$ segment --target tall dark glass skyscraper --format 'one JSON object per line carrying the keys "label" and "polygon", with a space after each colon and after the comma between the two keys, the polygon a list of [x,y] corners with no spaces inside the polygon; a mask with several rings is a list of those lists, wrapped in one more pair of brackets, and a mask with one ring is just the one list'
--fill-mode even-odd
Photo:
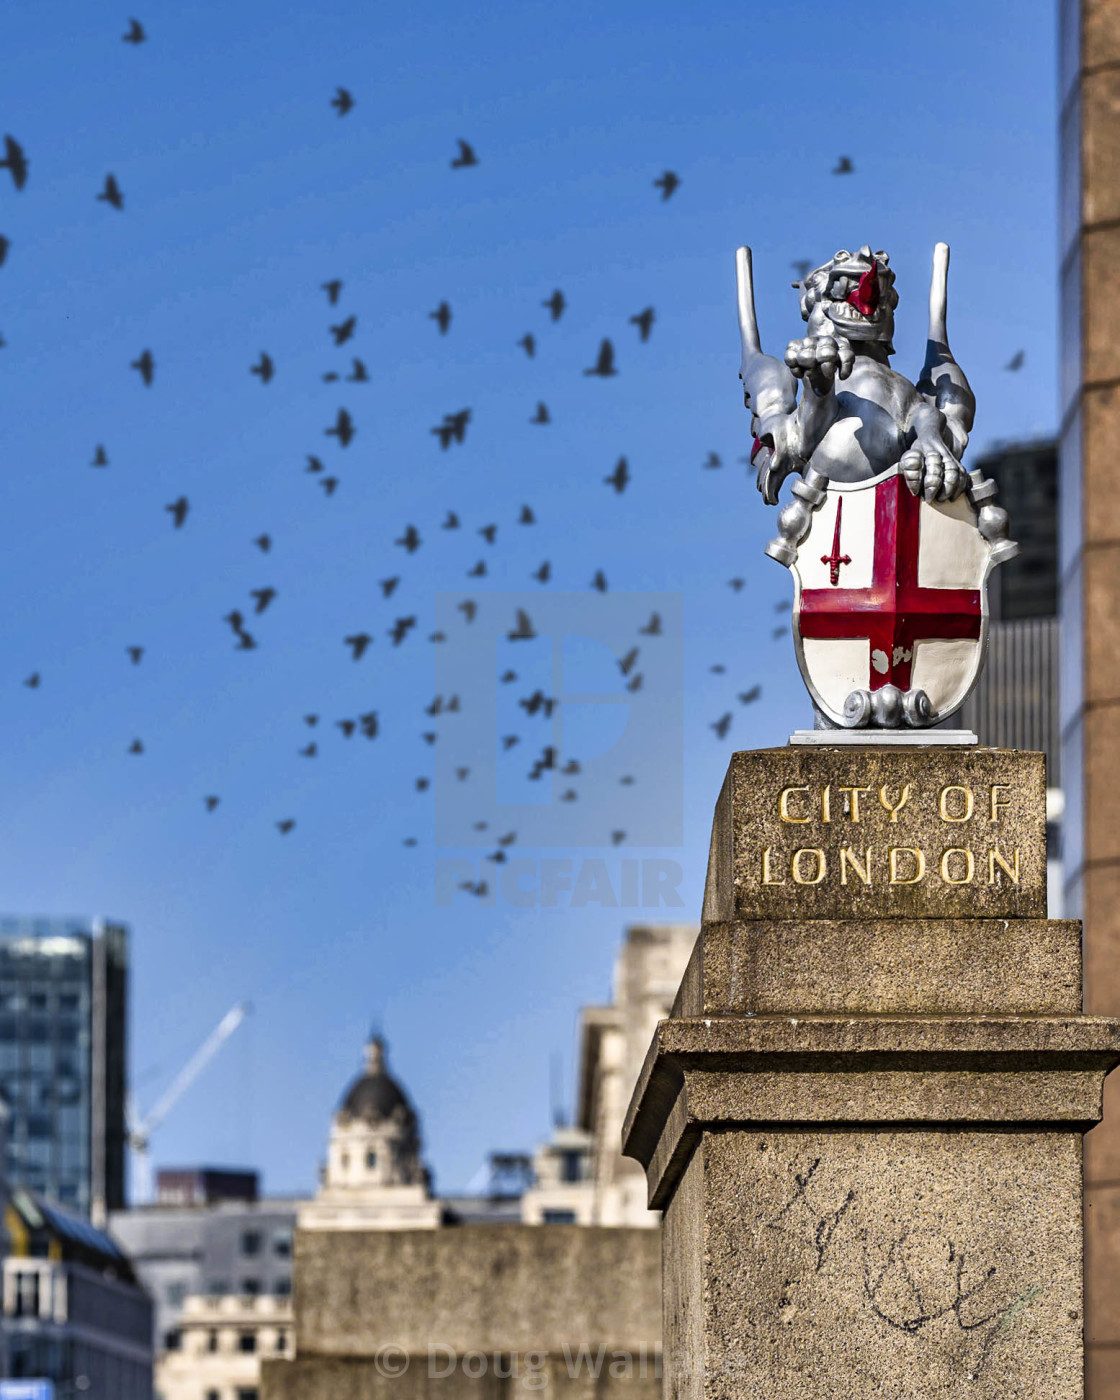
{"label": "tall dark glass skyscraper", "polygon": [[9,1107],[7,1170],[10,1185],[23,1185],[102,1224],[108,1211],[125,1205],[126,1096],[127,928],[100,919],[0,917],[0,1092]]}

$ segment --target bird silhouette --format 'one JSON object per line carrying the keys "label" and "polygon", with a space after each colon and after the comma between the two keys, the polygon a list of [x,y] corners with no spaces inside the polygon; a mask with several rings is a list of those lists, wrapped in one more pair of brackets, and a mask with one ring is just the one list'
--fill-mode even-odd
{"label": "bird silhouette", "polygon": [[1019,349],[1004,367],[1005,371],[1014,372],[1020,370],[1025,362],[1025,350]]}
{"label": "bird silhouette", "polygon": [[540,583],[547,583],[551,575],[551,567],[549,561],[544,561],[536,571],[530,576]]}
{"label": "bird silhouette", "polygon": [[41,681],[41,676],[39,672],[34,672],[23,682],[26,687],[33,689],[39,688]]}
{"label": "bird silhouette", "polygon": [[542,302],[542,306],[549,310],[552,322],[558,322],[567,305],[563,292],[556,288],[549,298]]}
{"label": "bird silhouette", "polygon": [[452,169],[464,168],[479,164],[478,157],[470,144],[460,138],[457,142],[459,149],[459,154],[450,161]]}
{"label": "bird silhouette", "polygon": [[727,737],[732,721],[732,713],[729,711],[723,715],[720,719],[710,725],[715,732],[718,738],[722,740]]}
{"label": "bird silhouette", "polygon": [[322,479],[319,483],[323,488],[327,497],[332,496],[338,485],[338,478],[333,476],[329,476]]}
{"label": "bird silhouette", "polygon": [[129,29],[127,33],[122,36],[123,41],[135,45],[144,42],[147,36],[140,22],[136,18],[131,18],[129,24]]}
{"label": "bird silhouette", "polygon": [[604,594],[608,590],[608,584],[604,573],[601,569],[596,571],[590,586]]}
{"label": "bird silhouette", "polygon": [[0,234],[0,266],[4,265],[11,246],[10,240],[6,237]]}
{"label": "bird silhouette", "polygon": [[725,674],[726,670],[726,666],[722,664],[714,664],[709,667],[709,672],[716,674]]}
{"label": "bird silhouette", "polygon": [[352,373],[346,376],[346,382],[357,383],[362,383],[369,382],[370,377],[364,363],[360,358],[352,358]]}
{"label": "bird silhouette", "polygon": [[240,632],[244,629],[244,616],[240,611],[235,609],[223,617],[223,621],[228,622],[236,634]]}
{"label": "bird silhouette", "polygon": [[517,343],[519,347],[523,348],[529,358],[534,358],[536,346],[535,337],[530,333],[526,333]]}
{"label": "bird silhouette", "polygon": [[739,693],[738,698],[742,704],[748,705],[756,701],[761,696],[761,685],[755,685],[745,692]]}
{"label": "bird silhouette", "polygon": [[467,576],[471,578],[477,578],[486,576],[487,571],[485,561],[481,560],[470,570],[469,569]]}
{"label": "bird silhouette", "polygon": [[207,812],[213,812],[219,804],[220,798],[215,795],[209,795],[204,798],[205,805]]}
{"label": "bird silhouette", "polygon": [[737,577],[728,581],[728,585],[733,591],[737,593],[741,591],[745,585],[745,581],[741,578]]}
{"label": "bird silhouette", "polygon": [[776,640],[780,639],[786,635],[787,629],[785,626],[780,626],[772,629],[772,640]]}
{"label": "bird silhouette", "polygon": [[416,779],[414,785],[417,791],[426,791],[430,785],[430,780],[424,776]]}
{"label": "bird silhouette", "polygon": [[538,401],[537,407],[534,417],[530,419],[530,422],[536,424],[547,424],[551,422],[549,411],[546,405],[543,401]]}
{"label": "bird silhouette", "polygon": [[266,352],[262,351],[258,363],[250,367],[250,373],[258,375],[263,385],[268,384],[274,376],[274,363],[271,358]]}
{"label": "bird silhouette", "polygon": [[850,157],[843,155],[838,158],[837,165],[830,171],[834,175],[841,175],[854,173],[854,167]]}
{"label": "bird silhouette", "polygon": [[389,632],[395,646],[399,646],[413,627],[415,627],[417,621],[415,616],[396,619],[393,626]]}
{"label": "bird silhouette", "polygon": [[520,737],[515,734],[503,736],[501,741],[502,743],[503,751],[508,752],[520,742]]}
{"label": "bird silhouette", "polygon": [[500,678],[500,682],[504,684],[512,683],[517,680],[517,673],[511,670],[506,670]]}
{"label": "bird silhouette", "polygon": [[263,553],[269,552],[271,545],[271,538],[268,534],[263,534],[255,538],[252,542],[260,548]]}
{"label": "bird silhouette", "polygon": [[168,505],[164,508],[172,515],[174,527],[177,529],[182,527],[189,510],[189,504],[186,496],[181,496],[173,503]]}
{"label": "bird silhouette", "polygon": [[429,731],[421,733],[421,738],[430,745],[434,745],[437,740],[437,734],[433,731]]}
{"label": "bird silhouette", "polygon": [[403,536],[393,542],[395,544],[404,547],[409,554],[414,553],[420,546],[422,542],[421,538],[415,527],[409,524],[406,528]]}
{"label": "bird silhouette", "polygon": [[269,586],[257,589],[251,590],[250,595],[255,601],[255,614],[262,614],[277,595],[277,590]]}
{"label": "bird silhouette", "polygon": [[436,695],[431,703],[425,707],[425,713],[432,717],[438,716],[442,712],[443,704],[443,700],[441,695]]}
{"label": "bird silhouette", "polygon": [[633,775],[625,775],[619,778],[620,785],[630,786],[635,782]]}
{"label": "bird silhouette", "polygon": [[614,363],[614,352],[613,345],[610,339],[603,339],[601,342],[596,363],[593,367],[584,370],[584,376],[611,377],[618,373]]}
{"label": "bird silhouette", "polygon": [[311,757],[315,757],[318,751],[316,742],[312,741],[299,751],[300,756]]}
{"label": "bird silhouette", "polygon": [[247,650],[256,649],[257,643],[252,634],[244,630],[238,631],[238,644],[236,649],[243,650]]}
{"label": "bird silhouette", "polygon": [[639,313],[630,317],[629,323],[638,326],[640,339],[643,343],[648,341],[655,318],[655,309],[651,306],[646,308]]}
{"label": "bird silhouette", "polygon": [[573,759],[569,759],[564,765],[560,771],[566,775],[578,775],[581,771],[581,766],[578,760]]}
{"label": "bird silhouette", "polygon": [[306,471],[310,473],[319,473],[324,470],[324,466],[320,458],[311,454],[307,454],[307,466]]}
{"label": "bird silhouette", "polygon": [[283,819],[275,823],[280,833],[285,835],[291,832],[294,828],[296,824],[295,820],[291,819]]}
{"label": "bird silhouette", "polygon": [[490,524],[479,528],[478,532],[489,544],[493,545],[495,541],[497,529],[497,524]]}
{"label": "bird silhouette", "polygon": [[336,90],[336,94],[331,100],[330,105],[337,110],[340,117],[346,116],[355,104],[354,99],[351,94],[346,88],[339,86]]}
{"label": "bird silhouette", "polygon": [[780,600],[774,603],[774,611],[777,613],[783,613],[789,610],[790,604],[785,600]]}
{"label": "bird silhouette", "polygon": [[445,335],[449,328],[452,318],[451,308],[446,300],[441,300],[435,311],[429,313],[429,318],[435,320],[441,335]]}
{"label": "bird silhouette", "polygon": [[509,641],[534,639],[537,635],[533,629],[529,615],[522,609],[516,609],[516,624],[515,629],[506,635]]}
{"label": "bird silhouette", "polygon": [[661,176],[654,180],[653,184],[655,188],[661,189],[663,202],[669,199],[679,186],[681,182],[679,176],[671,170],[665,170]]}
{"label": "bird silhouette", "polygon": [[117,210],[122,210],[124,203],[123,194],[114,175],[110,173],[106,175],[103,190],[96,195],[96,199],[107,203]]}
{"label": "bird silhouette", "polygon": [[128,646],[126,650],[133,664],[139,664],[145,649],[141,646]]}
{"label": "bird silhouette", "polygon": [[389,598],[399,584],[400,580],[399,575],[379,582],[384,597]]}
{"label": "bird silhouette", "polygon": [[304,721],[309,727],[316,727],[319,721],[319,714],[309,714],[302,717]]}
{"label": "bird silhouette", "polygon": [[340,375],[335,371],[330,371],[322,373],[321,377],[323,382],[328,383],[337,383],[340,379]]}
{"label": "bird silhouette", "polygon": [[603,479],[604,483],[612,486],[617,494],[622,494],[631,478],[629,472],[627,458],[623,456],[618,459],[612,474]]}
{"label": "bird silhouette", "polygon": [[376,738],[379,730],[378,712],[372,711],[359,716],[359,721],[362,729],[363,735],[369,739]]}
{"label": "bird silhouette", "polygon": [[321,285],[321,289],[327,292],[329,304],[333,306],[337,304],[343,285],[343,281],[339,279],[333,279]]}
{"label": "bird silhouette", "polygon": [[458,604],[458,608],[463,614],[468,624],[474,621],[477,614],[477,603],[473,600],[468,599],[462,601]]}
{"label": "bird silhouette", "polygon": [[145,349],[136,361],[131,362],[130,367],[136,369],[140,374],[145,385],[149,386],[153,383],[155,363],[150,350]]}
{"label": "bird silhouette", "polygon": [[91,465],[95,467],[105,467],[110,463],[103,445],[98,445],[95,451],[95,455]]}
{"label": "bird silhouette", "polygon": [[340,408],[334,425],[324,430],[324,435],[332,435],[338,438],[340,446],[344,448],[350,444],[356,432],[351,416],[345,408]]}
{"label": "bird silhouette", "polygon": [[345,637],[344,644],[352,648],[352,660],[359,661],[373,640],[370,635],[363,632]]}
{"label": "bird silhouette", "polygon": [[649,622],[643,627],[639,629],[639,633],[643,635],[656,636],[662,634],[662,621],[659,613],[655,611],[651,615]]}
{"label": "bird silhouette", "polygon": [[16,190],[22,190],[26,183],[28,171],[28,162],[22,146],[10,135],[6,135],[4,139],[5,155],[0,161],[0,168],[8,168]]}
{"label": "bird silhouette", "polygon": [[352,338],[356,329],[357,319],[355,315],[351,315],[345,320],[337,325],[331,325],[329,329],[336,347],[340,346]]}
{"label": "bird silhouette", "polygon": [[347,719],[336,722],[336,726],[341,729],[345,738],[350,738],[354,733],[357,726],[355,721]]}
{"label": "bird silhouette", "polygon": [[446,519],[441,523],[441,528],[449,530],[460,528],[460,522],[458,516],[454,511],[448,510]]}
{"label": "bird silhouette", "polygon": [[628,676],[639,656],[639,649],[636,645],[628,651],[624,657],[619,660],[619,666],[623,676]]}
{"label": "bird silhouette", "polygon": [[721,458],[717,452],[709,450],[707,457],[702,466],[706,469],[717,469],[721,468],[723,464]]}
{"label": "bird silhouette", "polygon": [[133,755],[138,755],[144,753],[144,748],[142,742],[138,739],[134,739],[130,745],[127,752]]}
{"label": "bird silhouette", "polygon": [[532,525],[536,523],[536,519],[532,510],[528,505],[522,504],[517,523],[520,525]]}

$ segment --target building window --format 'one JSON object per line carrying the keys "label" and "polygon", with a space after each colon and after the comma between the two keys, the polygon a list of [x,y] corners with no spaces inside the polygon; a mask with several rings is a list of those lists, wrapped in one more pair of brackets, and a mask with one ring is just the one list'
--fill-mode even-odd
{"label": "building window", "polygon": [[261,1292],[260,1279],[250,1277],[242,1279],[240,1287],[240,1294],[246,1298],[255,1298],[259,1296]]}
{"label": "building window", "polygon": [[561,1155],[561,1180],[566,1183],[577,1183],[583,1179],[583,1154],[578,1151],[564,1151]]}
{"label": "building window", "polygon": [[292,1231],[288,1229],[278,1229],[274,1235],[274,1252],[277,1257],[286,1259],[291,1257],[292,1251]]}
{"label": "building window", "polygon": [[187,1291],[187,1284],[180,1280],[169,1284],[165,1291],[165,1299],[168,1306],[176,1309],[182,1307]]}
{"label": "building window", "polygon": [[242,1232],[241,1241],[241,1251],[245,1256],[256,1257],[261,1251],[261,1235],[259,1231],[250,1230]]}
{"label": "building window", "polygon": [[236,1400],[258,1400],[258,1391],[256,1387],[239,1387],[236,1392]]}
{"label": "building window", "polygon": [[229,1293],[229,1284],[227,1280],[223,1279],[212,1279],[207,1285],[206,1291],[207,1295],[214,1297],[219,1297]]}
{"label": "building window", "polygon": [[283,1331],[278,1331],[276,1338],[275,1349],[277,1353],[286,1353],[288,1346],[287,1332]]}
{"label": "building window", "polygon": [[290,1297],[292,1290],[292,1281],[290,1276],[282,1276],[275,1281],[273,1292],[275,1297]]}
{"label": "building window", "polygon": [[373,1149],[366,1152],[366,1163],[367,1169],[374,1169],[377,1164],[377,1153]]}
{"label": "building window", "polygon": [[39,1271],[22,1271],[16,1275],[16,1292],[14,1313],[15,1317],[37,1317],[39,1313],[39,1294],[40,1280]]}
{"label": "building window", "polygon": [[208,1332],[207,1343],[207,1350],[211,1353],[216,1353],[219,1349],[219,1334],[216,1329],[212,1329]]}
{"label": "building window", "polygon": [[238,1343],[238,1352],[251,1354],[256,1352],[257,1348],[257,1337],[255,1332],[251,1331],[244,1331],[239,1334]]}
{"label": "building window", "polygon": [[576,1214],[574,1210],[558,1209],[544,1209],[543,1214],[543,1224],[576,1224]]}
{"label": "building window", "polygon": [[171,1329],[164,1334],[163,1341],[164,1349],[169,1352],[177,1351],[181,1349],[182,1335],[178,1329]]}
{"label": "building window", "polygon": [[221,1400],[220,1392],[214,1388],[206,1391],[206,1400]]}

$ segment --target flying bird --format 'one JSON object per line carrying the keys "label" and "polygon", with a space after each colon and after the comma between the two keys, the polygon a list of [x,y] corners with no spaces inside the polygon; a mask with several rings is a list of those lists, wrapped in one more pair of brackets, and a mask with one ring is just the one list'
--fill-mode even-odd
{"label": "flying bird", "polygon": [[374,638],[364,632],[344,637],[344,644],[351,647],[354,661],[359,661]]}
{"label": "flying bird", "polygon": [[741,703],[745,705],[749,705],[758,699],[761,694],[761,685],[755,685],[745,692],[739,693],[738,698]]}
{"label": "flying bird", "polygon": [[252,634],[245,630],[241,630],[237,633],[238,639],[238,644],[236,649],[243,650],[249,650],[257,648],[257,643]]}
{"label": "flying bird", "polygon": [[319,483],[323,488],[328,497],[332,495],[337,487],[338,483],[338,477],[330,476],[322,479]]}
{"label": "flying bird", "polygon": [[372,711],[359,716],[359,720],[362,730],[364,736],[370,739],[375,738],[379,731],[378,712]]}
{"label": "flying bird", "polygon": [[1025,362],[1025,350],[1019,349],[1004,367],[1005,371],[1014,372],[1020,370]]}
{"label": "flying bird", "polygon": [[487,572],[486,565],[484,560],[479,560],[475,566],[468,572],[467,577],[472,578],[486,577]]}
{"label": "flying bird", "polygon": [[123,209],[124,201],[123,194],[114,175],[110,173],[106,175],[103,190],[96,195],[96,199],[107,203],[117,210]]}
{"label": "flying bird", "polygon": [[591,587],[604,594],[608,589],[607,581],[604,573],[601,569],[597,570],[591,582]]}
{"label": "flying bird", "polygon": [[547,583],[551,575],[551,569],[550,562],[546,560],[540,566],[530,577],[541,583]]}
{"label": "flying bird", "polygon": [[332,435],[338,438],[340,446],[344,448],[350,444],[356,432],[351,416],[345,408],[340,408],[334,425],[324,430],[324,435]]}
{"label": "flying bird", "polygon": [[387,598],[391,596],[399,584],[400,580],[399,575],[379,582],[383,593],[383,597]]}
{"label": "flying bird", "polygon": [[306,746],[298,751],[300,756],[311,757],[315,757],[318,751],[316,742],[312,741]]}
{"label": "flying bird", "polygon": [[281,834],[285,835],[289,833],[293,830],[296,823],[293,819],[285,819],[276,822],[276,825]]}
{"label": "flying bird", "polygon": [[128,646],[126,650],[133,664],[139,664],[143,654],[144,648],[141,646]]}
{"label": "flying bird", "polygon": [[129,29],[127,33],[122,36],[123,41],[135,45],[144,42],[147,36],[139,20],[132,18],[129,23]]}
{"label": "flying bird", "polygon": [[604,484],[612,485],[617,494],[622,494],[631,478],[629,473],[627,457],[621,456],[618,461],[611,475],[603,479]]}
{"label": "flying bird", "polygon": [[39,672],[34,672],[23,682],[26,687],[34,689],[39,687],[41,683],[41,677]]}
{"label": "flying bird", "polygon": [[630,692],[635,693],[641,689],[643,684],[643,677],[642,673],[636,673],[629,681],[626,688]]}
{"label": "flying bird", "polygon": [[369,382],[369,375],[364,363],[361,359],[355,357],[352,361],[352,373],[346,376],[346,382],[359,383]]}
{"label": "flying bird", "polygon": [[552,322],[558,322],[567,304],[562,290],[556,289],[547,300],[542,302],[542,306],[550,311]]}
{"label": "flying bird", "polygon": [[260,614],[264,612],[277,595],[276,589],[269,587],[251,590],[250,595],[255,601],[255,613]]}
{"label": "flying bird", "polygon": [[274,363],[271,358],[266,352],[262,351],[258,363],[250,367],[250,373],[258,375],[263,385],[269,384],[274,374]]}
{"label": "flying bird", "polygon": [[307,460],[308,464],[306,471],[310,473],[318,473],[323,471],[324,467],[322,461],[316,456],[311,454],[307,454]]}
{"label": "flying bird", "polygon": [[523,503],[517,523],[520,525],[531,525],[536,523],[532,509]]}
{"label": "flying bird", "polygon": [[315,727],[319,721],[319,716],[316,714],[308,714],[303,717],[305,723],[310,727]]}
{"label": "flying bird", "polygon": [[356,315],[352,315],[337,325],[331,325],[329,329],[336,347],[340,346],[352,338],[356,328],[357,320]]}
{"label": "flying bird", "polygon": [[854,166],[850,157],[845,155],[838,157],[838,162],[831,172],[834,175],[842,175],[854,173]]}
{"label": "flying bird", "polygon": [[22,146],[10,135],[6,135],[4,139],[5,154],[3,159],[0,159],[0,168],[7,168],[11,175],[12,180],[17,190],[22,190],[26,183],[28,168],[28,162]]}
{"label": "flying bird", "polygon": [[741,578],[737,577],[728,581],[728,586],[737,593],[741,591],[745,585],[745,581]]}
{"label": "flying bird", "polygon": [[189,504],[186,496],[181,496],[173,503],[168,505],[164,508],[172,515],[175,529],[181,528],[188,514]]}
{"label": "flying bird", "polygon": [[517,680],[517,674],[511,670],[506,670],[500,678],[500,682],[504,684],[512,683]]}
{"label": "flying bird", "polygon": [[727,712],[718,720],[709,726],[715,731],[718,738],[722,740],[728,735],[732,720],[732,712]]}
{"label": "flying bird", "polygon": [[403,536],[393,542],[395,544],[404,547],[409,554],[414,553],[420,546],[422,542],[419,534],[414,526],[409,524],[406,528]]}
{"label": "flying bird", "polygon": [[531,621],[527,613],[522,609],[516,609],[516,628],[506,635],[509,641],[533,639],[537,636],[532,627]]}
{"label": "flying bird", "polygon": [[585,376],[610,377],[616,375],[618,372],[614,364],[614,348],[610,339],[603,339],[600,345],[596,364],[583,372]]}
{"label": "flying bird", "polygon": [[463,613],[468,624],[472,622],[477,614],[477,604],[474,600],[466,599],[458,604],[458,609]]}
{"label": "flying bird", "polygon": [[535,424],[547,424],[551,422],[549,411],[546,405],[543,401],[538,401],[535,416],[528,421]]}
{"label": "flying bird", "polygon": [[662,634],[662,624],[660,614],[656,611],[651,614],[649,622],[643,627],[639,629],[639,633],[643,635],[656,636]]}
{"label": "flying bird", "polygon": [[343,731],[344,737],[349,738],[353,735],[356,729],[356,722],[348,719],[336,722],[336,726]]}
{"label": "flying bird", "polygon": [[707,457],[702,466],[706,469],[717,469],[721,468],[723,464],[721,458],[717,452],[709,450]]}
{"label": "flying bird", "polygon": [[235,609],[223,617],[223,621],[228,622],[231,626],[235,633],[240,633],[244,627],[244,616],[240,611]]}
{"label": "flying bird", "polygon": [[633,668],[639,655],[639,649],[636,645],[628,651],[624,657],[619,660],[619,666],[623,676],[628,676]]}
{"label": "flying bird", "polygon": [[409,632],[416,624],[415,615],[403,618],[397,618],[389,632],[395,646],[399,646],[403,641]]}
{"label": "flying bird", "polygon": [[626,837],[626,832],[622,830],[615,830],[611,832],[611,839],[612,845],[617,846],[622,844]]}
{"label": "flying bird", "polygon": [[628,322],[638,327],[641,342],[648,341],[655,318],[655,309],[651,306],[646,308],[639,313],[630,317]]}
{"label": "flying bird", "polygon": [[145,385],[149,386],[153,383],[155,364],[154,359],[150,350],[145,349],[136,361],[131,362],[130,367],[136,369],[140,374]]}
{"label": "flying bird", "polygon": [[479,528],[478,532],[489,544],[494,545],[497,528],[497,524],[490,524]]}
{"label": "flying bird", "polygon": [[681,182],[679,176],[671,170],[666,170],[660,177],[653,182],[654,187],[661,189],[663,202],[669,199],[679,186]]}
{"label": "flying bird", "polygon": [[341,279],[333,279],[321,285],[321,289],[327,292],[329,303],[332,306],[337,304],[341,290],[344,284]]}
{"label": "flying bird", "polygon": [[345,88],[340,86],[336,88],[336,94],[329,104],[338,111],[338,115],[342,117],[349,113],[355,104],[352,94]]}
{"label": "flying bird", "polygon": [[134,739],[128,749],[128,754],[138,755],[144,752],[143,743],[138,739]]}
{"label": "flying bird", "polygon": [[460,138],[457,142],[459,149],[459,154],[451,160],[450,164],[453,169],[470,167],[479,164],[478,157],[470,144]]}
{"label": "flying bird", "polygon": [[518,346],[524,349],[529,358],[533,358],[535,354],[536,343],[535,338],[531,333],[526,333],[517,343]]}
{"label": "flying bird", "polygon": [[215,795],[208,795],[204,799],[207,812],[213,812],[219,804],[220,798]]}
{"label": "flying bird", "polygon": [[449,530],[460,528],[460,522],[458,516],[454,511],[448,510],[446,520],[441,524],[441,528]]}
{"label": "flying bird", "polygon": [[11,246],[10,240],[4,236],[0,234],[0,266],[2,266],[6,260],[8,252]]}
{"label": "flying bird", "polygon": [[445,335],[449,328],[452,318],[451,308],[446,300],[441,300],[435,311],[429,313],[429,318],[435,320],[441,335]]}
{"label": "flying bird", "polygon": [[271,545],[271,538],[268,534],[263,534],[251,541],[260,548],[263,553],[269,552]]}
{"label": "flying bird", "polygon": [[102,445],[98,445],[95,451],[95,455],[91,465],[95,467],[106,467],[109,463],[105,449]]}

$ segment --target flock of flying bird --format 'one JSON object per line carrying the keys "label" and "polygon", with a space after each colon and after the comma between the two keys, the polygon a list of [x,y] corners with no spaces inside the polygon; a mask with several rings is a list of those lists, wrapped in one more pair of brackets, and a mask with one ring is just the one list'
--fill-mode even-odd
{"label": "flock of flying bird", "polygon": [[[276,588],[262,587],[251,591],[252,606],[234,607],[224,617],[238,650],[255,651],[259,645],[251,626],[276,602]],[[638,641],[618,662],[623,689],[634,695],[642,689],[643,674],[637,667],[642,649],[662,632],[661,618],[656,612],[635,631]],[[571,778],[582,771],[578,758],[562,758],[553,744],[543,744],[525,776],[536,782],[546,772]],[[470,407],[449,413],[429,430],[444,451],[464,442],[471,419]],[[16,191],[24,190],[30,163],[20,142],[6,134],[0,168],[7,170]],[[332,722],[346,740],[359,733],[369,740],[377,739],[381,727],[377,709]],[[605,337],[583,375],[607,380],[618,374],[615,345]],[[359,431],[350,412],[343,406],[322,432],[345,451]],[[538,690],[518,701],[527,719],[537,716],[549,721],[559,701]],[[307,453],[306,467],[329,497],[337,490],[340,478],[316,453]],[[357,332],[358,315],[338,313],[339,320],[327,326],[334,348],[347,347]],[[350,372],[325,371],[323,382],[367,383],[370,376],[363,360],[350,352]],[[387,634],[393,648],[401,647],[420,626],[416,614],[397,617]],[[528,610],[518,609],[506,637],[511,644],[537,637]],[[111,172],[95,198],[118,212],[125,208],[125,194]],[[376,640],[368,631],[356,630],[339,639],[359,663]],[[623,495],[631,481],[630,465],[624,455],[602,482],[617,494]],[[155,384],[157,361],[146,347],[130,365],[147,388]],[[642,344],[649,340],[657,315],[649,305],[628,318]],[[392,543],[410,557],[424,544],[418,527],[409,523]],[[276,375],[275,360],[263,350],[248,371],[266,387]],[[454,318],[450,302],[443,300],[428,314],[441,337],[449,334]],[[473,145],[459,138],[451,169],[468,169],[481,163]],[[555,289],[542,303],[552,325],[561,320],[568,306],[563,290]],[[459,695],[437,696],[423,710],[430,719],[459,710]],[[652,182],[666,202],[682,184],[676,172],[667,169]],[[184,528],[191,508],[187,496],[166,505],[174,529]],[[330,104],[342,119],[356,106],[352,93],[339,86]],[[334,277],[322,285],[330,309],[340,305],[344,282]],[[489,860],[500,865],[518,834],[514,830],[500,837]],[[734,718],[731,708],[709,726],[720,741],[726,738]],[[465,597],[458,605],[466,627],[478,616],[479,600]],[[132,19],[123,41],[138,46],[148,38],[139,20]],[[530,360],[536,356],[538,332],[528,331],[516,344]],[[402,582],[400,573],[379,581],[384,600],[390,598]],[[521,528],[536,525],[533,507],[524,503],[514,523]],[[493,521],[477,529],[487,546],[494,546],[500,524]],[[540,399],[530,422],[543,426],[552,422],[548,406]],[[750,706],[760,697],[762,687],[755,685],[737,694],[738,703]],[[551,561],[545,560],[531,577],[541,585],[551,581]],[[479,897],[489,893],[485,880],[463,882],[462,889]],[[450,510],[438,528],[449,531],[465,528],[456,513]],[[313,736],[297,753],[311,760],[319,753],[319,739]],[[105,445],[97,444],[91,465],[102,468],[110,464]],[[501,751],[506,754],[521,742],[522,736],[512,732],[501,737]],[[588,586],[604,593],[609,588],[604,571],[597,570]],[[272,547],[272,537],[264,532],[251,542],[266,556]],[[718,453],[710,452],[701,467],[715,470],[724,465]],[[842,156],[832,174],[853,174],[853,162]],[[126,649],[132,665],[139,665],[145,651],[141,645]],[[295,818],[288,816],[275,822],[280,834],[294,830]],[[498,679],[505,686],[518,681],[516,670],[508,666]],[[467,575],[474,580],[488,575],[484,557]],[[203,798],[205,811],[214,812],[221,797],[210,793]],[[313,712],[302,716],[308,729],[317,730],[321,716]],[[40,687],[42,676],[36,671],[23,682],[31,689]],[[567,786],[558,801],[578,800],[575,786]],[[0,266],[8,255],[10,242],[0,234]],[[415,779],[416,791],[427,791],[432,780],[423,775]],[[141,739],[134,739],[127,752],[135,755],[145,752]],[[469,765],[454,768],[458,781],[468,781]],[[1006,368],[1016,371],[1024,363],[1021,350]],[[635,783],[634,774],[621,774],[616,780],[625,787]],[[627,833],[612,829],[610,843],[620,845]],[[793,263],[801,278],[811,269],[808,261]],[[431,727],[421,735],[432,746],[439,734]],[[788,634],[788,622],[773,628],[774,639]],[[432,644],[446,640],[445,634],[436,630],[427,637]],[[787,613],[789,605],[784,599],[774,605],[777,612]],[[738,593],[745,581],[736,577],[729,584]],[[727,668],[715,664],[709,670],[721,676]],[[474,831],[485,832],[488,823],[478,820]],[[403,844],[414,847],[417,838],[408,836]]]}

